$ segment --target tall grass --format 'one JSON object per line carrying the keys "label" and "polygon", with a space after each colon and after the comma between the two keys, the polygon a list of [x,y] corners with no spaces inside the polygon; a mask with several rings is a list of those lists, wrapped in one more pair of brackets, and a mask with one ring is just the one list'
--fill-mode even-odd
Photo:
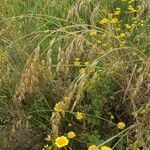
{"label": "tall grass", "polygon": [[[101,149],[104,144],[114,149],[120,150],[141,149],[148,150],[150,146],[149,143],[150,127],[149,116],[150,106],[149,102],[150,96],[150,71],[149,30],[150,16],[149,1],[131,0],[65,0],[39,0],[35,1],[27,0],[26,1],[18,0],[11,1],[7,0],[1,0],[0,6],[1,10],[0,15],[1,19],[0,22],[0,36],[1,38],[0,45],[0,130],[1,134],[0,149],[20,149],[24,150],[31,149],[59,149],[55,139],[63,135],[67,137],[67,133],[71,131],[75,132],[76,137],[69,140],[69,144],[62,149],[74,150],[83,149],[87,149],[91,145],[95,145]],[[125,128],[119,129],[117,125],[120,121],[125,124]],[[51,141],[45,139],[48,133],[52,137]],[[81,119],[76,115],[81,113]]]}

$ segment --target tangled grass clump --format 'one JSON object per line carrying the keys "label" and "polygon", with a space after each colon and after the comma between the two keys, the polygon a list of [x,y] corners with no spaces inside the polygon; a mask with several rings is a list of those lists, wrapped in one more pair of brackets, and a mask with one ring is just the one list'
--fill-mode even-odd
{"label": "tangled grass clump", "polygon": [[0,35],[1,39],[0,44],[0,127],[1,138],[0,143],[0,149],[21,150],[33,149],[54,150],[60,149],[71,150],[109,150],[113,149],[120,150],[149,150],[150,144],[150,76],[150,52],[149,48],[150,44],[149,37],[150,11],[148,0],[61,0],[51,0],[25,1],[17,0],[11,1],[5,0],[1,0],[0,25]]}

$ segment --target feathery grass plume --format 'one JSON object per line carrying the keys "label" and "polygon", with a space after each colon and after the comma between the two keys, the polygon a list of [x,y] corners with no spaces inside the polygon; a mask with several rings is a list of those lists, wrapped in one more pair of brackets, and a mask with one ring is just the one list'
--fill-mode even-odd
{"label": "feathery grass plume", "polygon": [[38,82],[38,77],[40,65],[39,53],[40,49],[38,46],[34,51],[32,57],[28,59],[26,64],[26,68],[23,73],[22,72],[21,78],[16,88],[15,93],[13,99],[14,103],[20,103],[25,97],[25,95],[31,92],[34,84]]}
{"label": "feathery grass plume", "polygon": [[24,101],[26,94],[27,94],[31,92],[34,85],[34,84],[38,82],[38,76],[40,67],[40,63],[39,54],[40,49],[38,46],[34,51],[30,58],[27,60],[26,64],[26,68],[23,73],[22,72],[21,78],[17,86],[16,87],[15,93],[13,98],[12,109],[11,107],[14,116],[13,119],[12,124],[12,128],[10,134],[10,140],[19,132],[23,129],[25,129],[29,126],[27,125],[28,121],[28,118],[25,113],[21,108],[21,103],[23,99]]}
{"label": "feathery grass plume", "polygon": [[[150,114],[149,110],[145,108],[144,110],[142,104],[146,102],[150,95],[149,92],[147,94],[147,90],[149,90],[148,88],[146,91],[147,86],[144,86],[149,84],[150,65],[150,61],[149,60],[147,61],[143,61],[142,66],[143,66],[142,69],[140,68],[139,76],[137,78],[135,83],[133,84],[134,88],[132,87],[130,88],[134,90],[130,90],[130,97],[133,108],[134,115],[136,123],[137,126],[136,126],[134,139],[135,141],[133,145],[136,147],[136,146],[140,144],[145,150],[148,142],[144,139],[147,139],[147,133],[149,132],[149,128],[146,127],[150,126],[148,124],[150,123],[148,117]],[[144,112],[143,113],[141,116],[140,112]],[[149,107],[149,104],[145,105],[148,106],[147,108]],[[141,106],[142,108],[140,108]],[[144,111],[141,111],[142,110]]]}
{"label": "feathery grass plume", "polygon": [[86,84],[88,83],[87,79],[83,77],[79,82],[78,85],[77,89],[76,94],[75,100],[72,106],[71,110],[72,112],[75,108],[77,104],[78,104],[82,97],[84,93],[85,85]]}
{"label": "feathery grass plume", "polygon": [[58,74],[62,72],[63,74],[65,71],[64,66],[65,54],[61,47],[59,47],[58,51],[57,64],[56,70],[56,74]]}
{"label": "feathery grass plume", "polygon": [[61,116],[59,112],[53,112],[50,120],[51,120],[52,129],[53,137],[54,138],[58,137],[59,133],[59,128],[61,120]]}
{"label": "feathery grass plume", "polygon": [[[64,118],[65,114],[65,110],[66,111],[70,108],[72,97],[73,99],[73,95],[77,88],[77,84],[74,85],[76,86],[72,86],[69,90],[69,92],[67,92],[67,96],[64,97],[62,101],[61,101],[58,103],[62,106],[63,110],[62,109],[61,113]],[[58,137],[59,131],[59,127],[61,123],[61,118],[62,118],[59,112],[53,112],[50,121],[51,119],[52,130],[53,136],[54,138]]]}
{"label": "feathery grass plume", "polygon": [[69,66],[71,59],[73,55],[74,41],[74,39],[70,44],[66,50],[64,55],[65,57],[65,73],[66,75],[69,74],[69,70],[70,70]]}
{"label": "feathery grass plume", "polygon": [[54,39],[50,41],[48,48],[46,59],[46,64],[45,64],[48,71],[48,75],[51,79],[53,74],[52,73],[52,46],[55,40],[56,39]]}
{"label": "feathery grass plume", "polygon": [[3,27],[0,31],[0,37],[2,37],[5,33],[9,32],[12,28],[13,24],[12,24],[15,20],[15,18],[12,18],[12,19],[8,25],[4,28]]}
{"label": "feathery grass plume", "polygon": [[84,51],[84,45],[85,43],[83,39],[82,38],[78,38],[76,41],[75,45],[76,49],[77,56],[80,57],[81,57],[81,56]]}
{"label": "feathery grass plume", "polygon": [[148,60],[143,68],[143,71],[141,73],[138,77],[136,82],[135,85],[134,91],[132,91],[131,95],[131,99],[135,101],[139,95],[138,94],[140,91],[141,87],[144,82],[148,80],[150,72],[150,64]]}
{"label": "feathery grass plume", "polygon": [[67,20],[68,20],[74,17],[75,15],[74,16],[75,6],[71,7],[71,8],[68,12],[67,16]]}
{"label": "feathery grass plume", "polygon": [[144,10],[148,9],[149,11],[150,9],[150,1],[148,0],[143,0],[141,1],[143,8],[144,6]]}
{"label": "feathery grass plume", "polygon": [[97,54],[98,54],[98,51],[96,45],[93,45],[91,49],[89,50],[88,57],[91,63],[94,59],[95,59]]}

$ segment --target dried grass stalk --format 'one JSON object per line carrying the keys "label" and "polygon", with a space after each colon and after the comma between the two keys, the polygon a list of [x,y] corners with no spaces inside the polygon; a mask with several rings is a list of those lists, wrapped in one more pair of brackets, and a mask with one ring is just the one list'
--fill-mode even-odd
{"label": "dried grass stalk", "polygon": [[[40,49],[38,46],[34,51],[32,56],[28,59],[26,64],[26,68],[23,73],[22,72],[21,78],[17,86],[16,87],[15,93],[13,99],[14,103],[20,103],[25,97],[25,95],[31,92],[34,84],[38,82],[38,77],[40,65],[40,61],[39,54]],[[33,58],[31,57],[33,56]]]}

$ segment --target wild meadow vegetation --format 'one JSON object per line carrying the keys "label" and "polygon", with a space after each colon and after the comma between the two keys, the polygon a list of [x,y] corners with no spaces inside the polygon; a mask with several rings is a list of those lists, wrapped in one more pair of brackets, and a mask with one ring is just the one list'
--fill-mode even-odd
{"label": "wild meadow vegetation", "polygon": [[95,150],[150,150],[150,0],[0,0],[0,150]]}

